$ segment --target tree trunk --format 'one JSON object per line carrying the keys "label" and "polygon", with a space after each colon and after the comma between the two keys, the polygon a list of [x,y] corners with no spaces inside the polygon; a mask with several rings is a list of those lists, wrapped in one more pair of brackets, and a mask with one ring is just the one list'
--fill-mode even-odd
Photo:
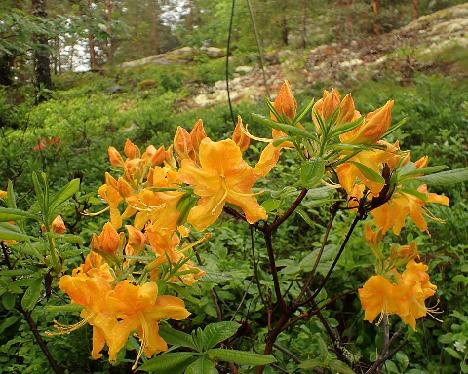
{"label": "tree trunk", "polygon": [[379,0],[371,0],[371,4],[374,15],[375,15],[375,19],[373,27],[374,33],[374,34],[379,35],[381,32],[378,17],[379,19],[380,13],[380,5],[378,1]]}
{"label": "tree trunk", "polygon": [[107,35],[106,48],[107,60],[111,63],[113,59],[114,52],[112,22],[113,4],[113,0],[105,0],[105,9],[107,24]]}
{"label": "tree trunk", "polygon": [[[96,71],[98,67],[97,62],[95,44],[95,37],[93,33],[91,31],[91,27],[88,27],[89,30],[88,35],[88,43],[90,62],[90,68],[92,71]],[[90,16],[91,15],[92,9],[92,0],[88,0],[88,7],[87,12]]]}
{"label": "tree trunk", "polygon": [[419,0],[412,0],[412,16],[413,20],[417,19],[418,17],[418,12]]}
{"label": "tree trunk", "polygon": [[159,54],[161,51],[161,44],[159,26],[160,8],[158,0],[153,0],[151,1],[152,7],[152,16],[151,39],[151,54]]}
{"label": "tree trunk", "polygon": [[[42,92],[42,88],[52,89],[52,83],[50,67],[50,52],[48,48],[48,39],[47,35],[39,34],[35,34],[34,38],[37,44],[34,49],[33,54],[33,58],[35,78],[35,83],[37,91],[36,101],[37,103],[47,99],[47,95]],[[32,14],[37,17],[47,19],[47,7],[46,0],[32,0]]]}
{"label": "tree trunk", "polygon": [[12,57],[6,54],[1,54],[0,57],[0,85],[10,86],[12,83],[12,74],[11,67]]}

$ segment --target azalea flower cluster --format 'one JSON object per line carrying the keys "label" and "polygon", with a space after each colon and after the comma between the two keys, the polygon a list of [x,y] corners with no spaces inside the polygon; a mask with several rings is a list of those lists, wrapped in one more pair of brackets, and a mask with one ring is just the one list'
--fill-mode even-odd
{"label": "azalea flower cluster", "polygon": [[[372,231],[367,225],[367,237],[376,256],[376,267],[378,274],[371,277],[359,291],[366,320],[373,322],[379,314],[381,318],[387,315],[396,314],[415,330],[415,320],[432,312],[425,305],[425,300],[435,294],[436,286],[430,283],[426,265],[415,260],[419,258],[414,244],[402,247],[399,252],[394,250],[386,262],[387,266],[382,265],[383,255],[381,250],[377,251],[384,234],[390,230],[398,236],[410,218],[421,231],[428,232],[426,217],[441,221],[429,212],[424,205],[432,203],[448,206],[449,201],[448,197],[428,192],[426,184],[418,183],[417,177],[423,175],[428,163],[428,156],[423,157],[412,163],[410,159],[410,152],[401,150],[398,141],[392,144],[382,139],[391,129],[393,100],[389,100],[385,105],[363,116],[357,111],[351,93],[342,98],[337,90],[325,91],[322,98],[312,105],[312,121],[315,126],[315,132],[318,136],[315,147],[305,147],[300,151],[309,157],[321,156],[326,160],[330,160],[327,164],[327,170],[335,172],[340,187],[346,194],[349,208],[366,212],[370,211],[372,224],[377,228],[378,233],[371,235]],[[282,87],[273,105],[271,119],[276,122],[279,116],[284,122],[305,130],[311,130],[297,122],[297,103],[287,82]],[[289,133],[273,129],[272,140],[285,139],[289,138]],[[297,142],[282,143],[283,146],[299,148]],[[340,144],[326,143],[332,141],[334,136],[338,136]],[[407,267],[401,275],[396,268],[402,265]],[[411,253],[403,253],[411,247]]]}
{"label": "azalea flower cluster", "polygon": [[[142,152],[130,139],[125,142],[123,156],[114,146],[108,149],[109,160],[116,174],[105,173],[105,182],[97,191],[108,206],[101,212],[109,211],[109,222],[105,223],[100,234],[92,237],[91,245],[92,251],[82,265],[60,279],[60,288],[71,298],[71,302],[82,307],[82,321],[72,326],[57,325],[59,333],[67,333],[87,323],[93,326],[93,358],[99,358],[102,350],[107,344],[110,360],[114,361],[132,332],[136,332],[141,342],[140,354],[148,356],[167,350],[167,345],[158,333],[158,321],[165,318],[184,319],[189,315],[182,300],[175,296],[158,294],[158,284],[176,283],[186,286],[194,284],[206,273],[193,263],[194,247],[209,238],[209,233],[198,240],[189,237],[192,229],[202,232],[214,224],[225,209],[236,209],[236,215],[251,224],[268,219],[265,209],[259,204],[254,188],[255,183],[275,167],[283,150],[297,152],[303,164],[323,167],[316,181],[340,189],[346,196],[348,208],[363,214],[371,213],[373,224],[379,232],[373,236],[374,250],[381,266],[376,267],[378,273],[369,279],[359,292],[367,320],[372,321],[379,315],[397,314],[414,329],[415,320],[427,314],[424,301],[435,293],[435,286],[429,282],[426,265],[416,262],[417,255],[402,255],[402,249],[385,261],[378,249],[377,239],[391,229],[398,235],[409,216],[422,231],[427,231],[425,204],[430,203],[448,205],[448,198],[428,192],[424,184],[417,185],[417,177],[425,172],[427,157],[411,163],[409,152],[401,151],[398,142],[391,144],[381,139],[390,132],[393,100],[363,117],[355,108],[351,93],[342,98],[336,90],[325,91],[323,97],[300,112],[289,83],[285,82],[270,107],[270,118],[260,120],[272,129],[271,138],[260,138],[252,135],[240,116],[230,139],[214,141],[206,134],[202,121],[198,120],[190,132],[181,127],[177,128],[173,143],[168,148],[149,146]],[[249,149],[251,138],[267,143],[254,167],[244,160],[244,153]],[[400,274],[397,268],[403,264],[407,268]]]}
{"label": "azalea flower cluster", "polygon": [[258,203],[252,189],[256,181],[271,170],[279,158],[279,150],[272,145],[267,146],[261,154],[259,162],[252,168],[243,158],[243,152],[249,147],[250,139],[242,133],[241,117],[230,139],[213,142],[206,134],[201,119],[196,123],[191,132],[179,127],[176,132],[173,144],[167,149],[163,146],[157,149],[150,144],[143,153],[130,139],[125,142],[124,158],[116,148],[110,147],[108,151],[111,166],[121,173],[117,178],[106,172],[105,182],[98,190],[98,194],[108,205],[102,212],[109,210],[109,222],[105,223],[100,234],[93,236],[91,243],[92,252],[87,257],[85,263],[60,279],[59,287],[71,298],[72,303],[82,306],[82,321],[72,326],[64,326],[56,322],[58,333],[68,333],[88,323],[93,326],[93,358],[99,358],[102,350],[107,344],[110,361],[115,361],[118,353],[125,345],[130,334],[135,330],[142,344],[138,357],[143,353],[148,356],[167,350],[167,345],[158,333],[158,321],[163,318],[184,319],[189,315],[182,300],[174,296],[158,294],[157,282],[176,283],[189,286],[206,274],[192,262],[194,247],[208,238],[209,234],[194,242],[188,240],[191,226],[202,232],[215,222],[227,203],[240,208],[249,222],[253,223],[267,218],[265,210]]}

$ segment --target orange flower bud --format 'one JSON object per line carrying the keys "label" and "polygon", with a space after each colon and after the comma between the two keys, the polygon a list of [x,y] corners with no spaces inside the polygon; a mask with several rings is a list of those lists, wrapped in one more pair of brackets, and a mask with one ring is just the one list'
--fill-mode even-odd
{"label": "orange flower bud", "polygon": [[8,194],[8,192],[6,191],[0,190],[0,199],[2,200],[6,198]]}
{"label": "orange flower bud", "polygon": [[187,159],[185,158],[195,159],[195,151],[192,143],[190,134],[183,128],[179,127],[178,126],[174,140],[174,149],[177,155],[181,159]]}
{"label": "orange flower bud", "polygon": [[199,119],[195,124],[191,132],[190,133],[191,142],[195,152],[198,152],[199,147],[202,140],[207,137],[207,135],[204,129],[203,123],[202,119]]}
{"label": "orange flower bud", "polygon": [[354,144],[373,144],[378,141],[389,128],[391,124],[392,118],[391,112],[394,105],[394,100],[389,100],[384,106],[372,112],[368,113],[364,121],[364,123],[355,129],[340,135],[340,139],[343,143]]}
{"label": "orange flower bud", "polygon": [[130,225],[125,226],[128,232],[128,242],[125,249],[125,253],[128,255],[138,255],[144,247],[145,245],[145,239],[146,241],[145,235],[141,231]]}
{"label": "orange flower bud", "polygon": [[132,159],[139,158],[140,156],[140,152],[137,146],[129,139],[127,139],[124,148],[124,152],[127,157],[127,158]]}
{"label": "orange flower bud", "polygon": [[416,169],[417,168],[423,168],[427,167],[428,161],[428,156],[423,156],[415,162]]}
{"label": "orange flower bud", "polygon": [[111,166],[116,167],[122,167],[124,163],[124,162],[121,155],[117,150],[117,149],[113,147],[109,147],[108,149],[108,153],[109,159]]}
{"label": "orange flower bud", "polygon": [[[278,113],[278,114],[282,115],[291,120],[295,117],[297,109],[297,103],[292,92],[289,82],[286,80],[281,87],[273,103],[273,106]],[[271,113],[271,117],[273,121],[277,121],[276,117]]]}
{"label": "orange flower bud", "polygon": [[103,227],[100,235],[94,235],[92,239],[91,245],[93,249],[98,252],[103,252],[109,254],[115,254],[118,249],[120,244],[120,240],[119,235],[114,227],[111,223],[107,222]]}
{"label": "orange flower bud", "polygon": [[152,157],[151,161],[153,166],[156,166],[162,164],[165,160],[167,155],[165,150],[164,146],[160,146],[156,151]]}
{"label": "orange flower bud", "polygon": [[250,143],[250,139],[242,130],[242,120],[241,116],[238,116],[238,118],[237,123],[232,136],[232,140],[238,145],[242,152],[246,151],[249,147]]}
{"label": "orange flower bud", "polygon": [[61,216],[59,214],[53,221],[51,227],[52,231],[55,233],[60,234],[64,234],[66,230],[66,228],[63,220]]}
{"label": "orange flower bud", "polygon": [[116,179],[111,175],[107,172],[105,172],[105,184],[114,188],[114,189],[118,189],[118,183]]}
{"label": "orange flower bud", "polygon": [[313,106],[312,111],[312,118],[315,125],[318,130],[321,130],[316,116],[319,115],[321,119],[325,122],[331,117],[334,112],[338,107],[340,105],[341,97],[338,91],[334,89],[330,92],[325,90],[322,98],[317,101]]}
{"label": "orange flower bud", "polygon": [[337,117],[337,127],[345,123],[351,122],[357,119],[361,116],[359,111],[356,110],[352,96],[349,92],[342,100],[340,105],[340,109],[339,113]]}
{"label": "orange flower bud", "polygon": [[149,145],[146,149],[141,158],[144,161],[151,161],[152,158],[157,151],[157,149],[153,146],[155,145]]}
{"label": "orange flower bud", "polygon": [[133,189],[129,183],[124,179],[123,178],[119,178],[118,183],[117,181],[119,194],[125,198],[126,198],[132,195],[133,193]]}

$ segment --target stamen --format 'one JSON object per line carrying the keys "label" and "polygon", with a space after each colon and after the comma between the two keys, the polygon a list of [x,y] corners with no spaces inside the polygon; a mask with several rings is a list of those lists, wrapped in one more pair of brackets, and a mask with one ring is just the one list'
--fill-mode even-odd
{"label": "stamen", "polygon": [[56,320],[54,320],[54,328],[58,330],[57,332],[53,332],[47,331],[44,333],[48,336],[54,336],[68,334],[78,329],[87,324],[89,320],[93,319],[96,315],[94,312],[87,317],[76,323],[71,325],[66,325],[62,324]]}

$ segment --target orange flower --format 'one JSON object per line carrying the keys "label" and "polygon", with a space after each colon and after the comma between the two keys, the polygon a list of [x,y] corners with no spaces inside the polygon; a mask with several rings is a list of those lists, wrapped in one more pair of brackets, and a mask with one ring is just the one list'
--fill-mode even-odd
{"label": "orange flower", "polygon": [[[92,356],[95,360],[101,356],[100,352],[104,346],[106,342],[111,346],[113,339],[113,326],[117,321],[113,313],[109,309],[107,303],[107,297],[111,289],[111,282],[113,279],[109,273],[107,264],[101,265],[95,268],[92,264],[87,264],[87,272],[81,271],[75,271],[72,276],[66,275],[61,277],[59,281],[59,286],[62,291],[69,295],[72,303],[80,305],[84,308],[81,313],[82,320],[74,325],[64,326],[55,321],[55,326],[58,330],[58,334],[67,334],[83,326],[87,323],[93,325],[93,343]],[[84,263],[81,267],[74,270],[83,270]],[[55,335],[53,332],[47,335]],[[86,262],[90,259],[89,255]]]}
{"label": "orange flower", "polygon": [[434,284],[430,283],[427,272],[428,266],[422,263],[417,263],[413,260],[410,260],[407,265],[405,270],[400,278],[396,287],[397,301],[397,308],[396,312],[404,322],[408,324],[414,331],[416,328],[416,319],[426,316],[429,313],[434,311],[425,307],[425,300],[434,295],[437,288]]}
{"label": "orange flower", "polygon": [[250,143],[250,139],[242,130],[243,127],[242,120],[241,116],[238,116],[236,126],[232,135],[232,139],[239,147],[242,152],[245,152],[249,147]]}
{"label": "orange flower", "polygon": [[381,275],[377,275],[371,277],[358,291],[362,306],[365,312],[365,321],[373,322],[378,315],[380,315],[380,319],[385,315],[393,314],[395,312],[396,308],[394,297],[395,297],[394,292],[395,286]]}
{"label": "orange flower", "polygon": [[394,100],[389,100],[384,106],[374,111],[367,114],[362,124],[356,128],[346,133],[340,134],[340,139],[342,143],[355,144],[372,144],[378,141],[390,127],[392,119],[391,111],[394,105]]}
{"label": "orange flower", "polygon": [[109,205],[110,213],[110,220],[114,227],[119,228],[122,224],[122,217],[119,210],[118,206],[123,200],[123,199],[119,192],[118,187],[118,182],[106,172],[106,183],[99,187],[98,193],[105,202]]}
{"label": "orange flower", "polygon": [[422,185],[416,190],[421,194],[427,198],[423,200],[416,196],[402,191],[396,191],[388,202],[381,206],[371,211],[375,225],[385,233],[391,228],[394,234],[399,235],[403,226],[405,225],[406,219],[409,216],[419,229],[428,233],[428,227],[424,216],[426,212],[424,206],[429,203],[442,204],[440,205],[449,206],[449,197],[427,192],[427,185]]}
{"label": "orange flower", "polygon": [[145,245],[145,239],[146,241],[145,235],[141,231],[130,225],[125,225],[128,232],[128,241],[125,250],[126,255],[137,255],[144,249]]}
{"label": "orange flower", "polygon": [[113,147],[109,147],[108,149],[108,153],[109,159],[111,166],[116,167],[123,167],[124,163],[123,159],[121,155],[117,150],[117,149]]}
{"label": "orange flower", "polygon": [[[292,92],[289,82],[286,80],[281,87],[273,103],[272,103],[277,113],[283,116],[287,119],[291,121],[296,116],[297,108],[297,102]],[[272,135],[273,139],[275,139],[288,136],[288,135],[280,130],[272,129]],[[278,120],[274,114],[270,112],[270,116],[273,121],[277,122]],[[288,147],[292,147],[292,142],[286,142],[281,145]]]}
{"label": "orange flower", "polygon": [[[188,215],[188,222],[194,226],[197,230],[202,231],[215,222],[226,203],[241,207],[246,215],[248,222],[253,223],[261,219],[266,219],[266,212],[257,202],[252,190],[254,183],[261,176],[242,159],[242,153],[239,147],[230,139],[214,142],[210,138],[205,138],[200,145],[200,167],[189,159],[183,160],[178,175],[181,181],[193,186],[195,194],[201,197],[197,205],[191,209]],[[267,169],[263,167],[257,171],[263,172]]]}
{"label": "orange flower", "polygon": [[167,350],[167,343],[158,335],[158,321],[162,319],[169,318],[179,320],[187,318],[190,314],[186,309],[182,300],[174,296],[162,295],[158,295],[158,288],[155,282],[148,282],[142,285],[135,285],[125,280],[116,285],[113,291],[110,292],[107,299],[107,307],[114,312],[119,321],[113,327],[113,338],[109,347],[109,357],[111,361],[115,360],[116,355],[125,345],[130,334],[136,330],[141,342],[140,350],[138,354],[137,361],[142,352],[149,357],[153,355]]}
{"label": "orange flower", "polygon": [[128,159],[132,160],[138,158],[140,158],[140,152],[137,146],[129,139],[127,139],[125,143],[124,150],[124,152]]}
{"label": "orange flower", "polygon": [[[289,82],[286,80],[281,87],[273,103],[273,107],[274,107],[278,114],[285,116],[287,119],[292,120],[296,116],[297,106],[297,102],[292,92]],[[279,120],[271,112],[271,117],[273,121]]]}
{"label": "orange flower", "polygon": [[207,137],[206,133],[204,129],[203,122],[200,118],[195,124],[191,132],[190,133],[190,137],[192,145],[196,153],[198,153],[199,147],[201,143],[202,140]]}
{"label": "orange flower", "polygon": [[119,235],[111,223],[107,222],[103,227],[100,235],[95,235],[94,233],[92,240],[91,245],[94,251],[104,254],[116,254],[117,251],[120,245],[120,240]]}
{"label": "orange flower", "polygon": [[191,138],[190,134],[185,129],[181,127],[177,127],[176,134],[174,140],[174,150],[179,158],[180,160],[188,158],[194,160],[195,160],[195,150]]}
{"label": "orange flower", "polygon": [[[347,193],[349,198],[360,199],[365,186],[369,188],[371,192],[374,196],[378,195],[384,184],[368,179],[359,168],[351,162],[358,162],[380,174],[382,170],[383,165],[386,164],[392,169],[396,168],[400,161],[406,157],[405,153],[401,152],[399,148],[399,143],[391,144],[384,141],[379,141],[378,144],[386,147],[385,150],[376,149],[367,151],[362,151],[347,162],[338,166],[336,172],[341,186]],[[360,184],[365,185],[361,188],[354,188]]]}
{"label": "orange flower", "polygon": [[62,234],[65,233],[66,229],[64,222],[61,216],[59,214],[53,221],[51,225],[51,228],[54,233]]}
{"label": "orange flower", "polygon": [[8,194],[8,192],[3,190],[0,190],[0,200],[2,200],[6,198]]}

